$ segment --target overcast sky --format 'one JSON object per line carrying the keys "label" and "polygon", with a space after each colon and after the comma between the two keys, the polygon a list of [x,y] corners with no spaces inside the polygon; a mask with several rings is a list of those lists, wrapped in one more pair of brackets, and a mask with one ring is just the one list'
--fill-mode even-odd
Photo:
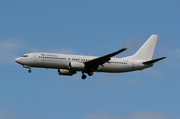
{"label": "overcast sky", "polygon": [[[134,1],[126,0],[89,0],[63,0],[33,0],[29,1],[25,0],[1,0],[0,5],[0,85],[0,118],[3,119],[179,119],[180,117],[180,80],[179,76],[180,72],[180,35],[180,17],[179,13],[180,9],[180,2],[177,0],[154,0],[150,1],[138,0]],[[154,55],[155,58],[167,56],[167,58],[157,63],[151,68],[145,70],[128,73],[116,74],[94,73],[93,77],[89,77],[85,80],[81,80],[81,71],[72,77],[62,76],[58,76],[57,70],[51,69],[39,69],[33,68],[30,75],[26,69],[14,62],[15,58],[20,56],[25,53],[34,52],[48,52],[90,55],[101,56],[117,50],[123,47],[128,40],[132,41],[128,50],[117,56],[120,57],[131,55],[136,52],[143,43],[149,38],[151,34],[158,34],[158,40]]]}

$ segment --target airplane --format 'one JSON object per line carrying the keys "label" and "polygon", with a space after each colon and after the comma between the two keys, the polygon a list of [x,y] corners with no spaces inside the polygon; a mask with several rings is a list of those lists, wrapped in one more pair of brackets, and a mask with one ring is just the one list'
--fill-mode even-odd
{"label": "airplane", "polygon": [[96,56],[75,55],[67,54],[44,53],[30,53],[24,54],[20,57],[16,58],[15,61],[24,67],[29,69],[28,72],[31,73],[31,67],[40,68],[44,68],[48,69],[49,68],[53,69],[57,69],[59,75],[71,76],[77,73],[78,72],[82,72],[82,76],[81,77],[82,79],[86,79],[86,73],[90,76],[92,76],[94,72],[116,73],[130,72],[133,71],[141,70],[152,67],[154,63],[155,63],[167,57],[156,58],[158,59],[152,59],[157,40],[158,36],[159,35],[153,34],[148,38],[148,39],[134,55],[129,56],[121,58],[114,58],[113,56],[123,52],[123,51],[127,50],[128,47],[130,42],[128,41],[126,45],[121,49],[106,55],[98,57]]}

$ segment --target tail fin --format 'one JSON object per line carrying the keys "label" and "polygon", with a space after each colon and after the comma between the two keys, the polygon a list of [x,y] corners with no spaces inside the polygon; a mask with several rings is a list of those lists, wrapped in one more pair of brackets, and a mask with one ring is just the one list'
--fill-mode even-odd
{"label": "tail fin", "polygon": [[129,57],[130,58],[134,59],[147,61],[152,59],[154,51],[156,44],[156,40],[157,42],[158,35],[154,34],[149,37],[149,38],[142,46],[135,54]]}

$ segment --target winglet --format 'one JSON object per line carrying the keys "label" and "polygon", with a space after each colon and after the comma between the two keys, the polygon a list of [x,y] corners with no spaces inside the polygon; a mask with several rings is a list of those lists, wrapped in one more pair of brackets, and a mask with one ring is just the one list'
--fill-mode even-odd
{"label": "winglet", "polygon": [[126,44],[123,49],[127,49],[130,43],[130,39]]}

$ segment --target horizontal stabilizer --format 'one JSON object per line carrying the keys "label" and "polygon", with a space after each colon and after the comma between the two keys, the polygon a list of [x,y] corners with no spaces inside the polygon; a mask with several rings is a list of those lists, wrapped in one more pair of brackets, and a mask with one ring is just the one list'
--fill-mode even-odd
{"label": "horizontal stabilizer", "polygon": [[159,58],[152,60],[144,62],[142,63],[145,64],[153,64],[167,57],[161,57],[163,58]]}

